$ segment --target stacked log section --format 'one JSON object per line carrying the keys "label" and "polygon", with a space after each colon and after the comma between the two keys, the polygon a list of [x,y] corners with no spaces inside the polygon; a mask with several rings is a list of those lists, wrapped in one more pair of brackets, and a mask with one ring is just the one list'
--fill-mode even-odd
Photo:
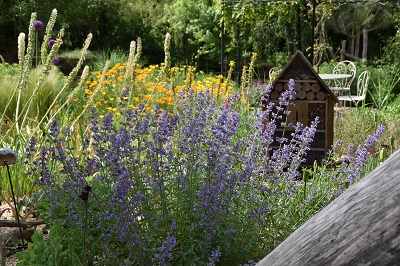
{"label": "stacked log section", "polygon": [[[325,100],[326,96],[325,92],[321,90],[321,86],[317,83],[311,84],[308,82],[296,82],[294,86],[294,89],[296,93],[295,98],[296,99],[312,101],[315,100],[321,101]],[[277,100],[279,97],[280,93],[284,90],[288,90],[289,88],[289,82],[281,83],[283,82],[279,83],[276,83],[270,95],[271,100]]]}
{"label": "stacked log section", "polygon": [[297,92],[297,98],[302,100],[306,98],[306,92],[303,90],[299,90],[301,91]]}
{"label": "stacked log section", "polygon": [[325,92],[321,91],[320,91],[316,93],[316,99],[320,101],[321,101],[325,100],[326,96]]}
{"label": "stacked log section", "polygon": [[277,100],[279,97],[279,93],[277,91],[273,90],[274,91],[271,91],[270,95],[270,99],[273,100]]}
{"label": "stacked log section", "polygon": [[289,84],[287,81],[284,85],[284,89],[287,90],[289,89]]}
{"label": "stacked log section", "polygon": [[274,90],[278,92],[282,91],[284,86],[282,83],[276,83],[274,87]]}
{"label": "stacked log section", "polygon": [[316,97],[317,99],[316,95],[319,91],[320,93],[320,85],[316,83],[311,85],[306,85],[307,89],[309,88],[309,90],[307,92],[306,96],[307,100],[311,101],[315,99]]}
{"label": "stacked log section", "polygon": [[311,86],[311,91],[315,93],[319,92],[320,90],[320,85],[316,83],[312,85]]}
{"label": "stacked log section", "polygon": [[311,86],[310,83],[306,82],[302,84],[302,91],[303,89],[306,93],[307,92],[311,90]]}
{"label": "stacked log section", "polygon": [[316,96],[314,92],[310,91],[309,90],[306,94],[306,99],[310,101],[314,100]]}

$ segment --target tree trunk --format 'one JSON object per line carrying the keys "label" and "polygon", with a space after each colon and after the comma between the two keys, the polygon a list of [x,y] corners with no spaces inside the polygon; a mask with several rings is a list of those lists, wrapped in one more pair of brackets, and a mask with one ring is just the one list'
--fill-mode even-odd
{"label": "tree trunk", "polygon": [[355,48],[355,32],[353,27],[351,37],[351,48],[350,53],[353,57],[354,56]]}
{"label": "tree trunk", "polygon": [[400,257],[400,149],[371,173],[350,187],[346,191],[298,229],[276,248],[257,264],[258,266],[291,265],[378,265],[382,266],[399,265]]}
{"label": "tree trunk", "polygon": [[347,53],[346,50],[347,41],[346,40],[342,40],[341,51],[340,50],[341,55],[340,57],[340,61],[342,61],[346,60],[345,54]]}
{"label": "tree trunk", "polygon": [[361,33],[357,33],[355,39],[355,49],[354,56],[359,57],[360,51],[360,43]]}
{"label": "tree trunk", "polygon": [[240,33],[240,23],[239,25],[240,20],[238,19],[237,18],[236,36],[236,62],[237,82],[240,83],[241,79],[241,50]]}
{"label": "tree trunk", "polygon": [[363,29],[363,44],[362,59],[367,59],[368,43],[368,31],[367,29]]}
{"label": "tree trunk", "polygon": [[293,54],[292,47],[292,42],[291,44],[292,36],[291,25],[289,23],[285,23],[285,35],[287,48],[289,57]]}
{"label": "tree trunk", "polygon": [[296,37],[296,50],[302,51],[301,38],[301,23],[300,12],[301,14],[300,4],[296,4],[296,33],[295,31]]}

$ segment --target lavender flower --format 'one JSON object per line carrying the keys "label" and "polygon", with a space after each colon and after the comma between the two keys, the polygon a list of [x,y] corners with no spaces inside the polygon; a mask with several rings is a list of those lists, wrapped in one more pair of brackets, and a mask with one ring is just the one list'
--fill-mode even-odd
{"label": "lavender flower", "polygon": [[219,250],[215,250],[217,251],[213,251],[211,252],[211,256],[208,261],[207,266],[211,266],[217,264],[215,263],[219,262],[219,259],[221,256],[222,255]]}
{"label": "lavender flower", "polygon": [[[301,191],[294,174],[303,161],[316,130],[318,119],[309,126],[299,124],[293,125],[293,134],[286,134],[281,140],[281,147],[275,151],[271,151],[271,143],[277,143],[276,128],[283,118],[292,98],[292,90],[285,92],[277,103],[268,103],[245,120],[237,110],[238,94],[224,100],[226,104],[218,105],[209,92],[196,92],[188,88],[180,93],[181,98],[172,117],[157,106],[152,113],[143,114],[144,104],[135,109],[121,108],[122,116],[107,115],[100,120],[95,110],[90,112],[91,123],[88,134],[82,140],[82,147],[78,152],[69,145],[74,134],[60,130],[60,124],[54,121],[51,125],[42,149],[37,153],[34,139],[27,150],[28,162],[33,161],[29,174],[35,174],[41,177],[40,184],[46,192],[43,197],[51,203],[49,213],[53,221],[65,224],[65,228],[81,233],[83,225],[87,223],[88,235],[98,251],[106,256],[97,256],[99,260],[110,258],[118,260],[118,265],[189,264],[195,260],[200,264],[228,264],[233,261],[243,263],[252,259],[248,254],[261,254],[260,248],[269,237],[264,229],[276,224],[276,214],[286,208]],[[125,104],[124,100],[131,92],[127,86],[121,92],[121,107]],[[268,94],[272,88],[267,85],[259,85],[263,94]],[[89,219],[85,222],[84,201],[88,203]],[[248,239],[252,241],[249,245],[231,245]],[[229,258],[233,255],[240,254],[238,258]],[[375,143],[370,139],[366,145]],[[361,149],[359,157],[364,158]],[[311,194],[306,200],[312,201]]]}
{"label": "lavender flower", "polygon": [[348,184],[351,184],[358,180],[359,180],[360,176],[364,174],[363,168],[365,165],[371,154],[371,150],[373,149],[375,144],[377,143],[379,138],[384,132],[384,126],[379,126],[376,131],[372,136],[368,136],[364,144],[359,146],[355,151],[353,145],[349,145],[347,154],[346,159],[342,164],[343,167],[339,169],[339,172],[346,176],[347,176],[347,180]]}
{"label": "lavender flower", "polygon": [[152,259],[153,262],[157,262],[158,265],[166,265],[167,262],[171,260],[172,260],[173,256],[172,252],[176,245],[177,244],[176,239],[175,237],[171,236],[167,236],[167,237],[162,244],[161,247],[158,248],[158,253],[154,255],[154,257]]}

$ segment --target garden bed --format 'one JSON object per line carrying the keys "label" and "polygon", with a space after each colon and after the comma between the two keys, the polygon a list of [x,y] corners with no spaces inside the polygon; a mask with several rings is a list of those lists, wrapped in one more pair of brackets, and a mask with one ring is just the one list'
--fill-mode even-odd
{"label": "garden bed", "polygon": [[[25,247],[24,249],[20,240],[20,235],[18,227],[14,226],[16,222],[15,218],[13,214],[13,208],[7,203],[3,203],[0,207],[0,223],[12,222],[13,226],[5,226],[0,227],[0,231],[1,239],[4,245],[3,249],[5,260],[5,266],[13,266],[17,264],[18,260],[15,255],[16,252],[21,251],[27,248],[28,241],[24,239]],[[31,228],[31,229],[38,232],[43,232],[43,229],[45,226],[43,223]],[[37,219],[30,215],[22,222],[29,222],[38,223]]]}

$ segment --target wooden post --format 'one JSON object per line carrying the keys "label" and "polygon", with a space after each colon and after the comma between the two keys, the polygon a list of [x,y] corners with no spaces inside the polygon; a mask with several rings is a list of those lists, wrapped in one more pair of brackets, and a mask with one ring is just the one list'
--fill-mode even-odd
{"label": "wooden post", "polygon": [[340,54],[341,52],[340,61],[342,61],[346,60],[345,53],[346,55],[346,40],[342,40],[342,44]]}
{"label": "wooden post", "polygon": [[354,56],[355,46],[355,31],[353,27],[351,35],[350,52],[350,53],[353,57]]}
{"label": "wooden post", "polygon": [[0,220],[0,227],[18,227],[27,228],[36,226],[41,225],[46,223],[42,220],[30,221],[20,221],[20,223],[17,222],[19,221],[13,220]]}
{"label": "wooden post", "polygon": [[298,229],[276,248],[257,264],[257,266],[306,265],[378,265],[382,266],[399,265],[400,257],[400,149],[368,175],[351,186],[342,194]]}
{"label": "wooden post", "polygon": [[368,31],[367,29],[363,29],[363,44],[362,59],[367,59],[368,43]]}
{"label": "wooden post", "polygon": [[360,51],[360,44],[361,34],[357,34],[357,36],[355,38],[355,48],[354,55],[355,57],[359,57]]}

